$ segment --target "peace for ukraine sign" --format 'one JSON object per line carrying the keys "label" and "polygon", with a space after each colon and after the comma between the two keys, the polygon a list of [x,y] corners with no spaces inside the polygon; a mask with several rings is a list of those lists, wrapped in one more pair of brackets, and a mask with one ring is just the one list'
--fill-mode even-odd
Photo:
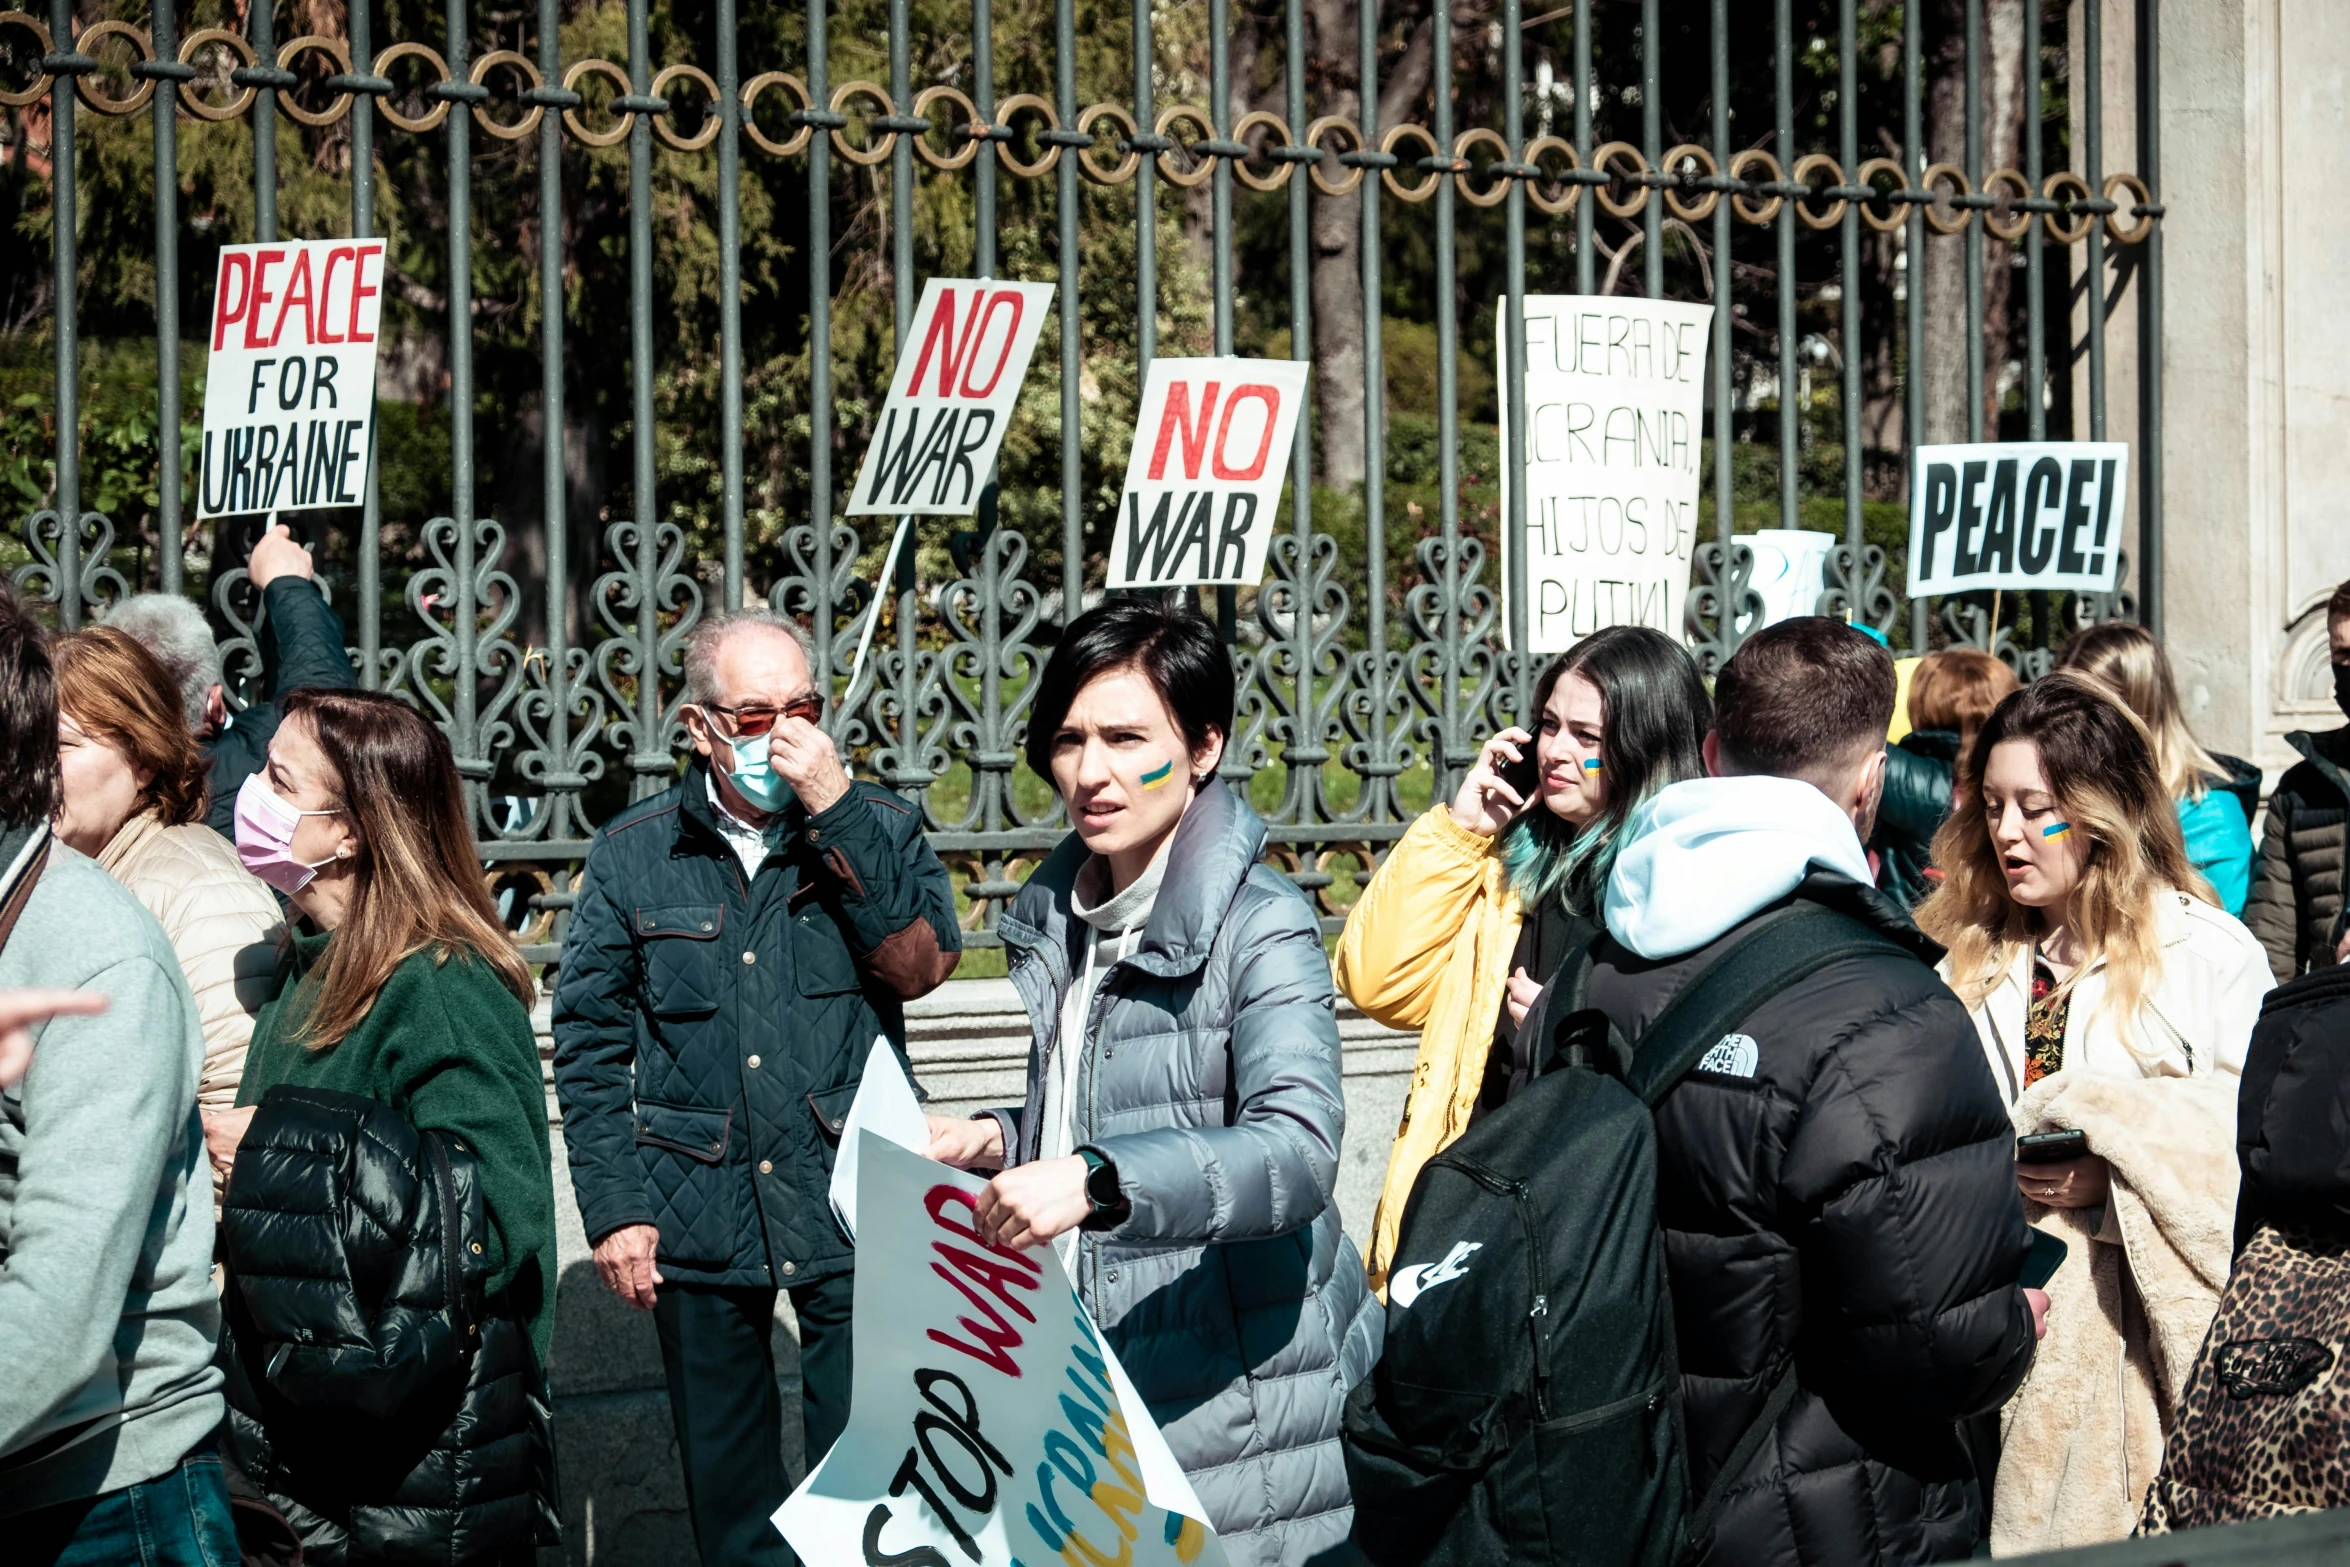
{"label": "peace for ukraine sign", "polygon": [[852,1411],[847,1431],[772,1520],[805,1562],[895,1567],[1225,1567],[1224,1556],[1186,1479],[1049,1246],[1014,1252],[981,1240],[972,1207],[985,1182],[861,1130],[857,1165],[858,1265],[855,1282]]}

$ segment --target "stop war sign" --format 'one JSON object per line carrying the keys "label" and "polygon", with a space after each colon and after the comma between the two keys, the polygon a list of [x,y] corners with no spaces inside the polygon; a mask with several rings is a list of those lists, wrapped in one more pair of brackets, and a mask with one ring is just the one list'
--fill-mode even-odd
{"label": "stop war sign", "polygon": [[1307,363],[1236,358],[1154,359],[1144,389],[1112,545],[1108,584],[1112,588],[1143,588],[1198,584],[1246,584],[1260,581],[1307,380]]}

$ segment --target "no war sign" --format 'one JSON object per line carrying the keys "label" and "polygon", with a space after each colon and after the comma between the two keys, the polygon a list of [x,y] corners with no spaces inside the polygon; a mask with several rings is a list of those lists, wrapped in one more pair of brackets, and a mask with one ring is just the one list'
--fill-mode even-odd
{"label": "no war sign", "polygon": [[364,497],[372,430],[375,360],[386,249],[384,240],[323,240],[227,246],[221,251],[210,327],[199,490],[199,518],[358,505]]}
{"label": "no war sign", "polygon": [[1920,446],[1913,459],[1908,576],[1911,597],[1983,589],[2042,589],[2109,592],[2118,580],[2129,449],[2121,442],[2024,442]]}
{"label": "no war sign", "polygon": [[1054,293],[1052,284],[932,278],[918,301],[910,334],[900,349],[889,392],[846,508],[848,515],[967,515],[974,512],[991,471]]}
{"label": "no war sign", "polygon": [[1225,1558],[1181,1470],[1048,1245],[1012,1252],[979,1239],[972,1202],[985,1183],[867,1131],[860,1134],[852,1408],[847,1431],[772,1519],[803,1561],[834,1567],[1225,1567]]}
{"label": "no war sign", "polygon": [[1248,584],[1261,580],[1310,367],[1305,362],[1232,358],[1153,359],[1144,389],[1111,548],[1108,586],[1114,589],[1206,584]]}

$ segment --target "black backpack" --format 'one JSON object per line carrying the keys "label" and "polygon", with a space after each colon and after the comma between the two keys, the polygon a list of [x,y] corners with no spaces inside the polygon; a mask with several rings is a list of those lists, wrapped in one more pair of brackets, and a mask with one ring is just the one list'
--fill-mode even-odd
{"label": "black backpack", "polygon": [[1633,1043],[1585,1005],[1591,968],[1589,944],[1571,953],[1525,1022],[1544,1068],[1522,1092],[1482,1119],[1422,1170],[1407,1204],[1389,1274],[1384,1357],[1347,1400],[1343,1443],[1355,1508],[1354,1542],[1377,1567],[1526,1564],[1548,1567],[1673,1567],[1708,1541],[1722,1502],[1795,1395],[1794,1366],[1780,1367],[1763,1409],[1733,1447],[1704,1497],[1689,1496],[1663,1238],[1657,1225],[1654,1105],[1712,1052],[1752,1052],[1754,1042],[1731,1031],[1769,998],[1842,958],[1898,948],[1852,918],[1800,903],[1758,922],[1692,979]]}

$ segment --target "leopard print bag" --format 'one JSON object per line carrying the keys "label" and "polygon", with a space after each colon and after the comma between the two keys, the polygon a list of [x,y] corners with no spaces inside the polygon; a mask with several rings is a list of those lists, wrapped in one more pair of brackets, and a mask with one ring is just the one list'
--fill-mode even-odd
{"label": "leopard print bag", "polygon": [[2350,1238],[2264,1225],[2237,1258],[2214,1321],[2190,1374],[2137,1532],[2149,1534],[2350,1505],[2350,1370],[2342,1363],[2350,1344]]}

